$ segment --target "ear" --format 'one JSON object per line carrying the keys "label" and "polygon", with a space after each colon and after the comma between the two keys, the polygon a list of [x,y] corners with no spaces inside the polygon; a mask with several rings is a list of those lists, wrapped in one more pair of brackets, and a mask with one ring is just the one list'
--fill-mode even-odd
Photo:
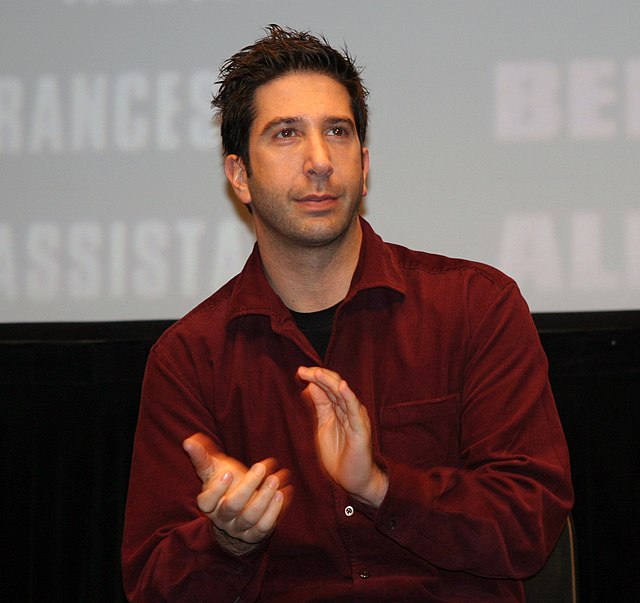
{"label": "ear", "polygon": [[367,178],[369,171],[370,164],[369,149],[366,147],[362,147],[362,161],[363,179],[363,183],[362,196],[365,198],[368,192],[367,185]]}
{"label": "ear", "polygon": [[237,197],[243,204],[248,205],[252,202],[248,186],[248,179],[247,170],[242,159],[236,155],[226,155],[224,162],[224,168],[225,174]]}

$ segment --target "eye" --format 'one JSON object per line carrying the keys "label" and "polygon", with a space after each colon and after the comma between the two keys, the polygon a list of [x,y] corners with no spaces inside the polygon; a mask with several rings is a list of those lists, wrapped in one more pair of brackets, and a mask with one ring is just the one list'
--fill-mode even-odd
{"label": "eye", "polygon": [[296,133],[295,129],[291,128],[283,128],[276,134],[276,138],[287,139],[295,137]]}
{"label": "eye", "polygon": [[329,129],[328,134],[332,136],[343,137],[348,135],[349,133],[348,129],[342,126],[333,126]]}

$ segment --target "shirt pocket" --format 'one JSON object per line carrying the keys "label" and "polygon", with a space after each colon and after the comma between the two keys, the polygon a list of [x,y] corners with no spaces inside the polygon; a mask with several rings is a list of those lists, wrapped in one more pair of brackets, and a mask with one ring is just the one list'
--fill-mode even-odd
{"label": "shirt pocket", "polygon": [[456,393],[435,399],[413,401],[381,407],[379,411],[381,450],[383,455],[405,463],[423,468],[438,466],[456,466],[459,462],[460,395]]}

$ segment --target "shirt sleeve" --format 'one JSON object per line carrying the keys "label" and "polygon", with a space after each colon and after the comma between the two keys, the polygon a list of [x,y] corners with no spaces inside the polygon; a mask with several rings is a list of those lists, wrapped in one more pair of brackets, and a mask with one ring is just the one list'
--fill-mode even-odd
{"label": "shirt sleeve", "polygon": [[547,362],[529,311],[515,284],[503,288],[494,301],[476,317],[469,311],[468,348],[460,394],[459,462],[457,466],[441,466],[425,470],[388,458],[381,459],[389,475],[389,490],[374,519],[376,528],[403,547],[407,548],[437,567],[462,571],[485,577],[522,579],[535,573],[543,564],[556,542],[573,502],[568,452],[547,375]]}
{"label": "shirt sleeve", "polygon": [[197,510],[196,499],[202,485],[181,445],[184,439],[196,432],[203,432],[219,444],[220,440],[212,430],[213,420],[202,399],[197,372],[205,369],[192,359],[180,358],[181,351],[172,346],[172,356],[165,354],[161,345],[156,344],[149,357],[143,385],[128,494],[122,550],[123,581],[128,599],[134,603],[142,602],[216,600],[241,602],[255,599],[266,560],[265,547],[261,547],[246,556],[236,557],[218,547],[209,520]]}

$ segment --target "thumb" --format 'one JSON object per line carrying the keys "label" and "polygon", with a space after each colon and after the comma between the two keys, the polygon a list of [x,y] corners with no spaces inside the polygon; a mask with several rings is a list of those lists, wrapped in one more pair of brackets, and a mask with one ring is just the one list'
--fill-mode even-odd
{"label": "thumb", "polygon": [[198,433],[191,436],[183,441],[183,448],[189,456],[192,464],[198,476],[204,484],[208,482],[214,475],[216,468],[216,461],[213,455],[216,451],[214,444],[208,437],[203,434]]}
{"label": "thumb", "polygon": [[328,400],[328,399],[324,391],[318,386],[314,383],[308,383],[306,387],[302,390],[302,397],[305,403],[309,404],[317,409],[319,405]]}

